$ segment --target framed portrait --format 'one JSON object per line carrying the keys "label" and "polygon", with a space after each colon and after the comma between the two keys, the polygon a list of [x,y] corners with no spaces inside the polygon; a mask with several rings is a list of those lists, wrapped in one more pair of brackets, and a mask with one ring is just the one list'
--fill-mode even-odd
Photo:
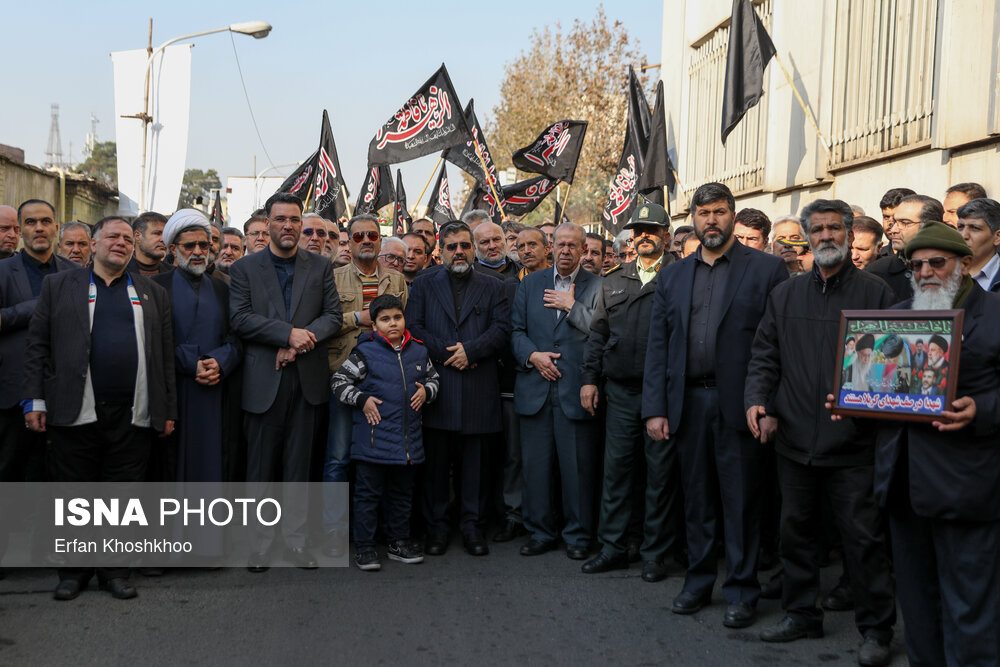
{"label": "framed portrait", "polygon": [[859,310],[842,312],[833,414],[929,422],[941,420],[940,414],[950,408],[955,396],[964,314],[962,310],[917,311],[913,310]]}

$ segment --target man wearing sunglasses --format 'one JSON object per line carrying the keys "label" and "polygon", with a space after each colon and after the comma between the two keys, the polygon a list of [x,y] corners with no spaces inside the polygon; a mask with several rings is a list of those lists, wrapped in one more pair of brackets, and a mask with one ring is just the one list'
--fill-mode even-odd
{"label": "man wearing sunglasses", "polygon": [[905,643],[911,664],[1000,664],[1000,557],[1000,415],[1000,336],[995,323],[1000,322],[1000,296],[987,292],[969,276],[974,254],[958,232],[941,222],[927,222],[905,247],[915,298],[895,306],[902,309],[941,310],[960,309],[965,311],[955,400],[932,425],[913,422],[879,422],[874,471],[874,498],[888,511],[899,600],[905,619]]}
{"label": "man wearing sunglasses", "polygon": [[943,221],[944,209],[942,203],[932,197],[916,194],[910,194],[900,199],[884,228],[892,247],[892,253],[873,262],[865,269],[883,279],[894,292],[896,301],[902,301],[912,297],[911,275],[903,258],[903,250],[908,242],[918,233],[922,224],[928,221]]}
{"label": "man wearing sunglasses", "polygon": [[[347,224],[346,233],[349,239],[349,262],[334,269],[334,279],[343,312],[343,324],[329,343],[328,362],[331,373],[336,372],[347,358],[361,335],[373,331],[373,325],[369,310],[370,302],[379,295],[388,294],[399,298],[405,307],[408,294],[403,275],[395,270],[388,270],[378,260],[382,247],[381,231],[376,217],[366,214],[355,215]],[[349,467],[353,408],[342,403],[330,394],[329,424],[322,480],[328,482],[346,482]],[[328,535],[324,552],[331,557],[339,557],[346,540],[347,521],[346,508],[328,504],[324,511],[324,527]]]}
{"label": "man wearing sunglasses", "polygon": [[[176,269],[170,273],[154,276],[153,280],[165,289],[170,299],[175,350],[174,354],[178,405],[176,448],[170,448],[170,456],[153,454],[151,464],[156,466],[155,479],[165,481],[234,481],[242,478],[245,472],[235,468],[242,414],[237,405],[225,400],[229,383],[241,359],[239,340],[229,331],[229,288],[223,280],[207,273],[210,251],[210,224],[204,214],[194,209],[181,209],[172,215],[164,228],[163,239],[174,258]],[[201,556],[217,556],[222,554],[221,540],[213,552],[201,552]]]}
{"label": "man wearing sunglasses", "polygon": [[424,419],[425,474],[424,512],[428,536],[425,550],[428,555],[442,555],[448,547],[448,527],[447,511],[451,495],[450,468],[454,465],[459,486],[454,492],[460,507],[459,526],[465,550],[472,556],[487,555],[489,551],[484,535],[489,495],[490,447],[492,435],[502,431],[499,376],[497,357],[508,343],[510,330],[509,302],[502,281],[472,269],[475,255],[472,231],[464,222],[452,221],[441,226],[440,237],[443,270],[417,275],[405,312],[407,325],[415,338],[423,341],[440,376],[439,400],[428,407]]}
{"label": "man wearing sunglasses", "polygon": [[[331,263],[323,257],[298,248],[302,227],[302,201],[294,195],[279,192],[268,199],[264,208],[268,218],[269,243],[266,248],[231,265],[230,305],[232,328],[245,343],[243,404],[248,445],[247,482],[308,482],[318,407],[330,400],[327,341],[337,333],[343,319]],[[288,562],[303,568],[316,567],[316,560],[305,548],[307,507],[304,498],[285,499],[281,524]],[[257,532],[248,566],[253,573],[267,570],[269,551],[275,540],[274,528]]]}
{"label": "man wearing sunglasses", "polygon": [[301,235],[298,244],[300,248],[317,254],[322,255],[327,242],[328,233],[324,219],[316,213],[307,213],[302,216],[302,222],[303,226]]}

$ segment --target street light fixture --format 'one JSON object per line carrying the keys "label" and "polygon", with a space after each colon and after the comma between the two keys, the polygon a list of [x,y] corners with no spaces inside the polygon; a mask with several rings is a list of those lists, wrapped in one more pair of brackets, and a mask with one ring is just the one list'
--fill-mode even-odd
{"label": "street light fixture", "polygon": [[170,39],[154,49],[151,47],[152,23],[150,19],[150,44],[147,48],[148,55],[145,77],[144,108],[142,113],[124,117],[140,119],[143,123],[143,150],[140,171],[141,183],[140,206],[140,212],[144,212],[147,206],[146,197],[147,178],[145,171],[147,154],[148,134],[148,128],[153,119],[149,112],[149,102],[151,83],[151,67],[156,55],[162,53],[166,47],[179,41],[185,40],[221,32],[231,32],[248,35],[258,39],[264,38],[272,31],[272,26],[264,21],[255,21],[234,23],[228,26],[189,34]]}

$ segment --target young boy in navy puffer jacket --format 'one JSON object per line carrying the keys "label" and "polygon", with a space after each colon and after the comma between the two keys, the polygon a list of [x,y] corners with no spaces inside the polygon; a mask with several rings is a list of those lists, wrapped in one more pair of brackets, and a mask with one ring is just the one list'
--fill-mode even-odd
{"label": "young boy in navy puffer jacket", "polygon": [[355,462],[354,517],[355,564],[362,570],[375,571],[381,569],[374,539],[379,507],[384,507],[385,532],[389,540],[388,558],[406,563],[421,563],[424,556],[409,545],[409,527],[413,490],[413,465],[423,462],[421,408],[436,398],[440,381],[424,345],[406,330],[402,302],[392,295],[382,295],[373,299],[369,308],[375,331],[361,336],[357,345],[330,381],[332,392],[342,403],[355,407],[352,435],[351,459]]}

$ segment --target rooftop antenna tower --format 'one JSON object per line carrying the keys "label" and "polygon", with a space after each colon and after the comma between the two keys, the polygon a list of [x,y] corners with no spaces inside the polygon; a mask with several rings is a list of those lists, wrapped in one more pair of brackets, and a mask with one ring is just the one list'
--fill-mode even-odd
{"label": "rooftop antenna tower", "polygon": [[64,166],[61,146],[61,142],[59,128],[59,104],[51,104],[51,123],[47,149],[46,154],[46,167],[59,167]]}
{"label": "rooftop antenna tower", "polygon": [[99,121],[92,112],[90,117],[91,127],[91,131],[87,135],[85,143],[84,154],[85,159],[91,155],[97,142],[97,135],[96,131]]}

